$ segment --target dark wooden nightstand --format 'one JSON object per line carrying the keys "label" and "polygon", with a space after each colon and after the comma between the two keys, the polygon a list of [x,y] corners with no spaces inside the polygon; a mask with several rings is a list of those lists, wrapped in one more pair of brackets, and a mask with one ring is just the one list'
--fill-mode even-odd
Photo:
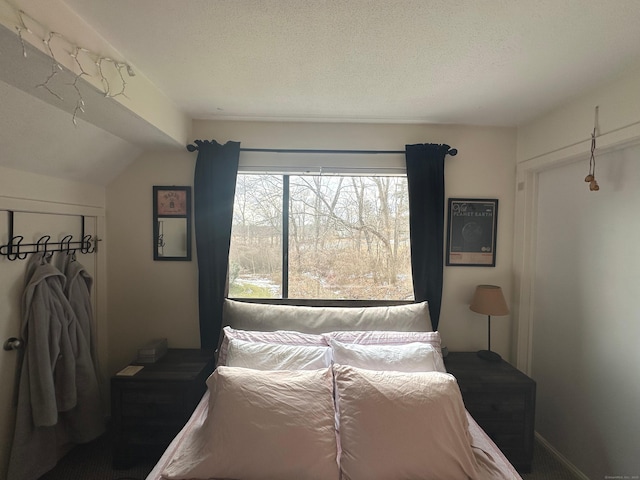
{"label": "dark wooden nightstand", "polygon": [[146,457],[158,459],[174,437],[185,424],[206,390],[206,380],[214,368],[213,351],[192,349],[169,349],[164,357],[152,364],[144,364],[144,368],[133,376],[124,376],[116,375],[111,378],[111,401],[113,440],[113,464],[115,468],[125,468],[131,465],[139,458]]}
{"label": "dark wooden nightstand", "polygon": [[519,472],[530,472],[533,453],[535,400],[536,384],[532,379],[505,361],[491,362],[479,358],[475,352],[451,352],[445,358],[445,365],[448,372],[455,376],[460,387],[466,408],[475,420],[492,439]]}

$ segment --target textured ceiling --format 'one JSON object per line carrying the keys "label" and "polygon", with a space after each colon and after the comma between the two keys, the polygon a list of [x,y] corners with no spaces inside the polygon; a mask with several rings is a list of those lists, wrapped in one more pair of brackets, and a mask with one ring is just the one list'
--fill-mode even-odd
{"label": "textured ceiling", "polygon": [[194,119],[218,118],[457,123],[462,124],[519,125],[640,60],[640,0],[202,0],[63,0]]}
{"label": "textured ceiling", "polygon": [[[148,79],[180,109],[195,119],[326,121],[402,123],[406,122],[517,126],[640,64],[640,0],[132,0],[61,0],[132,64],[137,74]],[[14,29],[1,27],[0,32],[0,166],[106,185],[145,149],[183,148],[154,126],[89,87],[86,94],[91,106],[74,127],[69,118],[74,105],[61,103],[37,86],[52,67],[49,58],[32,48],[27,59],[21,58],[22,49]],[[14,0],[37,16],[34,0]]]}

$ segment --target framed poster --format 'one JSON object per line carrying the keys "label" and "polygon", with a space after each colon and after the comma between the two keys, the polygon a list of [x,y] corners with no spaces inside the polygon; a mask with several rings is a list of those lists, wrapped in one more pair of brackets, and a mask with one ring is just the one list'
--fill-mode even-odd
{"label": "framed poster", "polygon": [[489,266],[494,267],[496,262],[496,247],[498,199],[472,199],[450,198],[448,204],[448,218],[446,260],[446,266]]}
{"label": "framed poster", "polygon": [[191,261],[191,186],[153,186],[153,198],[154,210],[153,214],[154,260]]}

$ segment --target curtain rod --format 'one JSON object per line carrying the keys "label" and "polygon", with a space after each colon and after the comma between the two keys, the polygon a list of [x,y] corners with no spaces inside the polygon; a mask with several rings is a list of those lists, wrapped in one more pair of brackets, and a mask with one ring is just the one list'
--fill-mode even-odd
{"label": "curtain rod", "polygon": [[[324,154],[406,154],[405,150],[334,150],[312,149],[277,149],[255,148],[240,148],[240,151],[249,152],[285,153],[309,153],[313,154],[317,153]],[[457,149],[453,148],[446,152],[452,156],[457,155]]]}
{"label": "curtain rod", "polygon": [[[277,153],[299,153],[322,154],[405,154],[406,150],[339,150],[307,149],[279,149],[257,148],[240,148],[240,152],[254,152]],[[456,148],[450,148],[447,153],[451,156],[456,156],[458,152]],[[197,146],[193,145],[187,145],[187,149],[191,152],[197,150]]]}

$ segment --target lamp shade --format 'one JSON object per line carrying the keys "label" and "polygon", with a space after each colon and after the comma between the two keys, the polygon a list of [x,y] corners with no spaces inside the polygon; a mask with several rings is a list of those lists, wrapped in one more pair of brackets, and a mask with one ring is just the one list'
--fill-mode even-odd
{"label": "lamp shade", "polygon": [[473,311],[477,313],[494,316],[509,315],[509,309],[502,291],[501,287],[493,285],[477,285],[472,301],[469,308]]}

